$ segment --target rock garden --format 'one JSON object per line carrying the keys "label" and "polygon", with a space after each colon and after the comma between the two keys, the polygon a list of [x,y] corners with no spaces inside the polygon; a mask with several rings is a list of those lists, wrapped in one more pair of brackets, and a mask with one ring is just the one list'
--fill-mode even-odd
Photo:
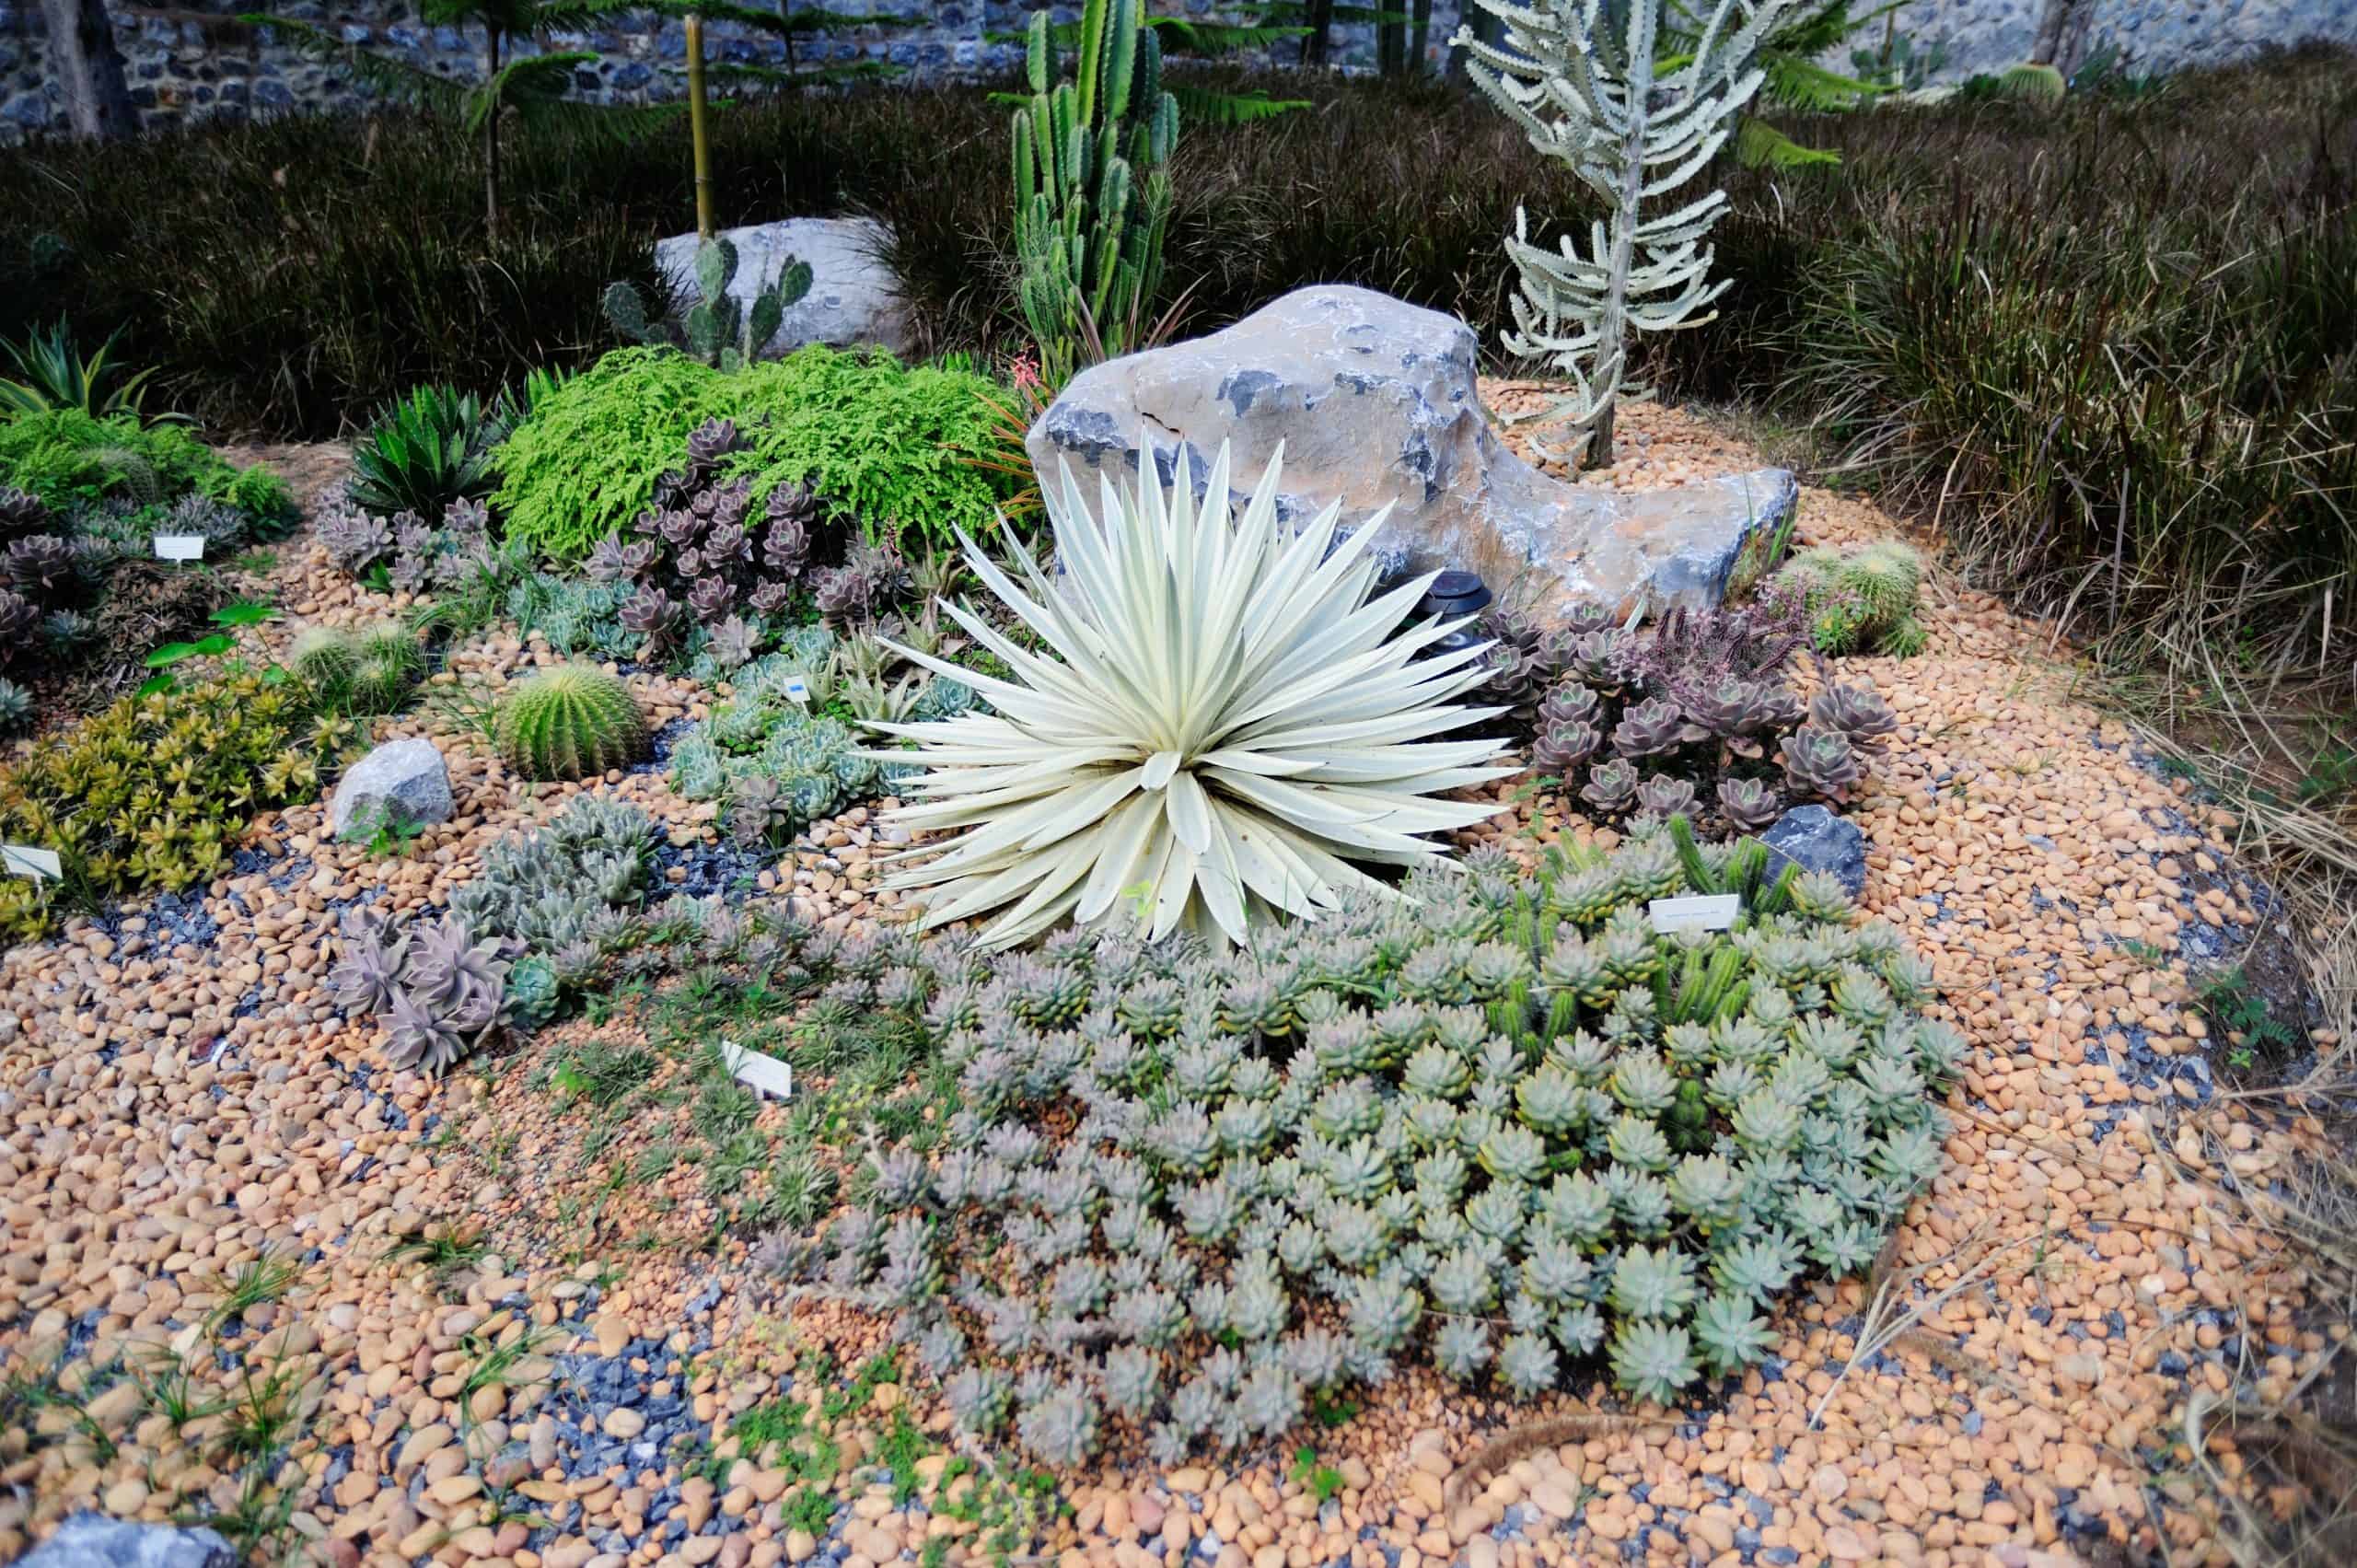
{"label": "rock garden", "polygon": [[[2258,176],[2309,225],[2235,286],[2302,320],[2222,369],[2125,319],[1980,276],[2018,232],[1956,214],[1952,253],[1787,280],[1730,277],[1711,247],[1759,248],[1761,177],[1822,204],[1804,141],[1967,134],[1988,161],[2137,115],[2158,146],[2213,81],[2072,90],[2030,66],[1942,104],[1872,78],[1805,115],[1788,96],[1834,6],[1545,3],[1460,38],[1471,84],[1399,83],[1405,125],[1457,123],[1533,194],[1448,267],[1482,278],[1479,307],[1347,247],[1238,301],[1190,249],[1188,187],[1331,110],[1335,137],[1370,136],[1326,84],[1178,69],[1190,25],[1099,0],[1028,18],[1028,75],[993,110],[995,324],[935,297],[886,208],[664,238],[641,215],[581,349],[465,296],[502,363],[447,364],[327,419],[270,412],[278,393],[87,308],[109,260],[47,230],[40,295],[87,318],[26,326],[0,393],[0,1562],[520,1568],[1520,1568],[1593,1563],[2237,1563],[2348,1561],[2351,931],[2348,480],[2353,354],[2307,245],[2351,252],[2347,114]],[[1858,330],[1844,377],[1768,323],[1787,287],[1832,314],[1935,295],[1963,343],[2036,362],[1910,391],[1933,339]],[[482,114],[517,140],[506,219],[468,208],[489,267],[549,220],[540,121],[494,94]],[[2101,236],[2190,290],[2155,203]],[[2233,381],[2223,431],[2188,435],[2167,382]],[[1821,175],[1947,203],[1864,144]],[[2347,88],[2340,55],[2272,63],[2303,93]],[[878,90],[742,110],[831,124]],[[2032,454],[2019,410],[2075,377]],[[1678,356],[1687,328],[1727,348],[1718,377]],[[564,157],[645,156],[573,131]]]}

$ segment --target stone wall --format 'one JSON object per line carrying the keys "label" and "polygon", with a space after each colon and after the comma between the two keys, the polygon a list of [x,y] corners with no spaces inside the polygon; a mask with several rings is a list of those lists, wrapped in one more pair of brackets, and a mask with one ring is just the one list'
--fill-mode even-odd
{"label": "stone wall", "polygon": [[[267,0],[186,0],[183,5],[112,6],[135,100],[150,125],[211,116],[353,106],[366,98],[336,69],[261,39],[234,21],[234,13]],[[2321,37],[2357,44],[2357,0],[2096,0],[2084,47],[2111,46],[2131,70],[2165,70],[2241,58],[2264,45]],[[1006,0],[865,0],[861,8],[911,17],[913,26],[807,36],[795,45],[806,59],[885,61],[923,78],[993,73],[1016,65],[1020,50],[989,36],[1019,29],[1029,6]],[[2038,0],[1910,0],[1898,25],[1920,48],[1938,41],[1947,56],[1936,80],[2004,67],[2027,54]],[[413,0],[293,0],[284,14],[338,28],[346,40],[459,78],[477,75],[477,40],[420,22]],[[602,61],[583,72],[576,91],[608,101],[649,101],[675,96],[684,51],[677,26],[648,29],[603,29],[554,40],[558,47],[594,50]],[[43,24],[38,0],[0,0],[0,141],[63,126],[62,109],[47,75]],[[766,65],[784,63],[781,41],[719,24],[710,29],[709,56]],[[1371,67],[1376,52],[1371,27],[1336,27],[1332,57],[1346,67]],[[1457,18],[1461,0],[1434,0],[1429,54],[1436,70]],[[1212,0],[1182,0],[1191,13],[1213,10]]]}
{"label": "stone wall", "polygon": [[[2073,69],[2100,51],[2108,51],[2120,67],[2136,74],[2164,73],[2190,66],[2226,64],[2247,57],[2270,44],[2286,46],[2316,38],[2357,45],[2357,0],[2094,0],[2074,52],[2057,63]],[[1998,72],[2027,58],[2042,8],[2037,0],[1912,0],[1894,16],[1898,30],[1920,52],[1937,44],[1945,59],[1929,80],[1953,83],[1974,74]],[[1858,42],[1878,44],[1878,29]]]}
{"label": "stone wall", "polygon": [[[211,116],[353,106],[367,96],[335,68],[264,40],[233,20],[238,12],[272,8],[268,0],[187,0],[173,7],[110,6],[135,101],[148,125]],[[1034,5],[1001,0],[836,0],[827,8],[910,17],[913,25],[802,35],[794,42],[797,61],[838,63],[880,60],[921,79],[997,74],[1020,68],[1022,49],[991,35],[1021,31]],[[276,8],[283,15],[338,29],[348,43],[400,56],[445,75],[470,80],[480,75],[480,35],[422,23],[413,0],[294,0]],[[553,48],[595,51],[602,60],[579,73],[575,93],[607,102],[647,102],[676,97],[683,87],[684,41],[677,24],[555,35]],[[43,20],[38,0],[0,0],[0,140],[64,126],[63,110],[47,71]],[[785,44],[775,37],[717,22],[707,26],[706,59],[770,66],[785,64]],[[1372,27],[1335,27],[1331,57],[1343,65],[1372,67],[1376,55]],[[1457,25],[1459,0],[1434,0],[1428,56],[1437,71]],[[1213,9],[1208,0],[1186,0],[1188,11],[1202,15]],[[1076,6],[1058,5],[1058,17],[1078,14]]]}

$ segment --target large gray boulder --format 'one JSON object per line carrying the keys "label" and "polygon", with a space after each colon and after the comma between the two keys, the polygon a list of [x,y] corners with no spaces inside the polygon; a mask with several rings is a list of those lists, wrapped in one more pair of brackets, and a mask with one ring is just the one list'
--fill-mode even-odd
{"label": "large gray boulder", "polygon": [[[784,311],[778,331],[754,354],[756,358],[775,358],[812,343],[841,348],[876,344],[905,356],[916,343],[912,317],[902,299],[898,278],[882,257],[892,235],[884,225],[868,218],[794,218],[724,230],[720,236],[736,245],[740,262],[728,292],[749,314],[753,296],[778,276],[789,256],[812,266],[812,285],[804,298]],[[675,279],[684,299],[698,298],[694,270],[699,237],[691,233],[660,239],[656,248],[657,264]]]}
{"label": "large gray boulder", "polygon": [[380,744],[345,773],[330,802],[330,823],[339,839],[352,830],[354,836],[366,836],[390,817],[418,827],[445,823],[453,814],[454,803],[447,765],[441,753],[430,739],[413,738]]}
{"label": "large gray boulder", "polygon": [[1051,485],[1063,460],[1083,479],[1097,470],[1134,476],[1142,432],[1167,482],[1184,444],[1199,482],[1223,439],[1232,443],[1231,485],[1241,497],[1283,442],[1282,517],[1305,519],[1339,498],[1347,524],[1390,505],[1380,546],[1393,569],[1457,568],[1478,572],[1500,598],[1547,611],[1580,602],[1628,609],[1643,592],[1653,605],[1717,603],[1749,542],[1768,537],[1798,499],[1792,474],[1770,468],[1696,485],[1631,494],[1566,484],[1534,469],[1499,441],[1477,399],[1478,339],[1463,321],[1359,287],[1323,285],[1296,290],[1219,332],[1102,363],[1077,375],[1033,425],[1027,439],[1033,464]]}
{"label": "large gray boulder", "polygon": [[52,1537],[20,1560],[19,1568],[237,1568],[238,1555],[225,1538],[213,1529],[133,1523],[83,1512],[67,1518]]}

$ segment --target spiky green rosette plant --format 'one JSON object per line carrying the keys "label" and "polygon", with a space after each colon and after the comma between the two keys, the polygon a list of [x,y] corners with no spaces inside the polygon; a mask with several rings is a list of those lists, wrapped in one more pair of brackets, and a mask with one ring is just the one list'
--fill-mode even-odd
{"label": "spiky green rosette plant", "polygon": [[[1353,1385],[1384,1383],[1409,1358],[1518,1399],[1580,1378],[1599,1360],[1631,1398],[1667,1404],[1761,1359],[1779,1341],[1774,1305],[1804,1277],[1860,1273],[1943,1159],[1934,1098],[1958,1068],[1963,1039],[1920,1015],[1932,978],[1892,926],[1856,923],[1840,884],[1790,870],[1769,883],[1764,845],[1701,846],[1678,819],[1644,830],[1611,858],[1556,852],[1534,878],[1494,852],[1470,856],[1462,877],[1416,870],[1406,900],[1351,889],[1325,920],[1221,952],[1188,937],[1148,947],[1128,933],[1068,931],[1018,958],[898,931],[842,959],[820,1003],[937,1042],[956,1084],[918,1139],[873,1150],[865,1198],[831,1226],[831,1287],[890,1313],[970,1433],[1006,1428],[1040,1461],[1064,1467],[1142,1435],[1156,1462],[1269,1440]],[[1646,902],[1687,890],[1736,893],[1743,910],[1729,931],[1656,935]]]}
{"label": "spiky green rosette plant", "polygon": [[1441,853],[1431,835],[1484,819],[1494,808],[1434,796],[1504,775],[1492,741],[1425,738],[1494,714],[1448,701],[1482,679],[1484,645],[1420,658],[1451,624],[1400,630],[1429,576],[1371,599],[1381,513],[1338,544],[1339,501],[1297,530],[1276,517],[1283,454],[1272,458],[1242,511],[1230,514],[1230,451],[1224,442],[1206,476],[1200,504],[1183,446],[1168,489],[1146,469],[1125,492],[1105,478],[1093,516],[1067,464],[1048,507],[1064,581],[1052,581],[1017,539],[1006,540],[1020,583],[961,534],[970,566],[1043,645],[1035,653],[962,605],[946,607],[968,633],[1012,669],[1003,680],[891,644],[907,659],[977,689],[997,712],[874,728],[915,741],[930,771],[910,786],[900,826],[957,836],[911,852],[921,863],[891,878],[893,889],[933,888],[926,925],[990,915],[983,939],[997,947],[1017,944],[1064,920],[1131,919],[1157,937],[1181,928],[1244,940],[1251,925],[1278,912],[1314,918],[1353,887],[1380,887],[1351,862],[1411,866]]}
{"label": "spiky green rosette plant", "polygon": [[1160,284],[1163,238],[1173,200],[1167,163],[1176,146],[1179,124],[1177,99],[1162,87],[1157,31],[1143,23],[1143,0],[1084,0],[1074,82],[1055,82],[1059,68],[1048,10],[1031,13],[1027,56],[1028,96],[1012,119],[1017,302],[1040,352],[1044,377],[1059,386],[1086,359],[1115,357],[1139,345]]}
{"label": "spiky green rosette plant", "polygon": [[1766,78],[1757,63],[1764,41],[1794,0],[1717,0],[1689,53],[1673,64],[1658,50],[1666,0],[1536,0],[1527,7],[1509,0],[1479,0],[1505,25],[1503,43],[1485,42],[1466,27],[1456,36],[1470,77],[1542,155],[1561,159],[1604,200],[1608,215],[1593,222],[1587,251],[1565,236],[1558,250],[1530,243],[1522,209],[1505,250],[1520,278],[1504,345],[1572,377],[1574,389],[1536,417],[1567,425],[1574,438],[1562,457],[1610,463],[1617,406],[1649,394],[1624,382],[1628,333],[1699,326],[1716,314],[1696,315],[1728,285],[1709,278],[1713,253],[1706,236],[1729,202],[1722,190],[1663,213],[1655,203],[1710,163]]}
{"label": "spiky green rosette plant", "polygon": [[497,706],[494,729],[499,753],[509,769],[522,777],[541,782],[586,778],[633,762],[645,752],[648,736],[644,715],[621,678],[591,665],[576,663],[548,669],[533,677]]}

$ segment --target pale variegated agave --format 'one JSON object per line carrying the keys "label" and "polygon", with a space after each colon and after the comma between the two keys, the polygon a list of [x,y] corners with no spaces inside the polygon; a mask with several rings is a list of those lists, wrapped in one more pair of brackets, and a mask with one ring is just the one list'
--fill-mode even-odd
{"label": "pale variegated agave", "polygon": [[1377,517],[1337,543],[1339,504],[1295,529],[1277,517],[1281,448],[1239,512],[1228,505],[1230,453],[1223,443],[1198,498],[1183,447],[1168,487],[1147,476],[1122,491],[1104,478],[1094,515],[1067,465],[1048,495],[1061,581],[1011,541],[1015,578],[960,534],[974,571],[1045,645],[1032,652],[962,605],[946,607],[968,633],[1011,667],[1013,679],[990,679],[903,648],[903,656],[978,687],[996,712],[877,728],[918,742],[928,770],[895,818],[900,827],[957,835],[913,850],[889,888],[933,888],[925,924],[993,915],[980,935],[991,946],[1014,946],[1069,918],[1085,924],[1132,911],[1151,937],[1182,928],[1237,940],[1275,912],[1314,918],[1353,888],[1382,886],[1351,863],[1418,865],[1443,850],[1430,835],[1481,820],[1492,808],[1436,796],[1504,775],[1492,741],[1429,738],[1494,713],[1449,701],[1484,679],[1483,645],[1425,655],[1450,625],[1404,626],[1429,577],[1374,596]]}

